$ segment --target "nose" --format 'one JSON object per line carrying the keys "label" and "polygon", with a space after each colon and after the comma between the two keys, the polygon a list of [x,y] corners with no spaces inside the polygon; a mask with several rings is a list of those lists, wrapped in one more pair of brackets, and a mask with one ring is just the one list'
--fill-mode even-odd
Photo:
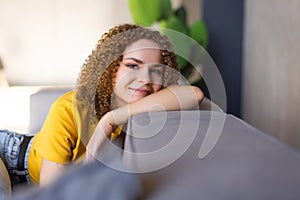
{"label": "nose", "polygon": [[138,79],[137,77],[138,81],[139,81],[143,83],[143,84],[147,84],[151,83],[151,78],[149,70],[145,67],[146,68],[144,68],[140,70],[139,69]]}

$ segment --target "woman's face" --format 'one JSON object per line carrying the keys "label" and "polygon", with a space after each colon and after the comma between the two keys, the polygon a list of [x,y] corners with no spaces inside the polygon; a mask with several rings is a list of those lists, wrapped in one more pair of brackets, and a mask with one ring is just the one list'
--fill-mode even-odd
{"label": "woman's face", "polygon": [[158,45],[154,41],[146,39],[141,39],[129,45],[124,51],[123,57],[116,74],[114,93],[115,97],[115,105],[118,107],[122,106],[128,103],[136,101],[140,99],[161,89],[164,72],[164,67],[161,63],[162,58],[161,55],[161,51]]}

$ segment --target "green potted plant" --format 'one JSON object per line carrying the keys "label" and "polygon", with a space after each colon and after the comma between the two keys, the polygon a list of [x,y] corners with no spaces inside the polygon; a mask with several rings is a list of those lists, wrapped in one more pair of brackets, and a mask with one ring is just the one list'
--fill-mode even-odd
{"label": "green potted plant", "polygon": [[[128,0],[129,8],[133,21],[137,24],[143,26],[153,26],[153,24],[157,24],[162,30],[173,30],[181,33],[191,38],[201,45],[206,50],[208,43],[208,35],[206,27],[204,22],[200,19],[195,21],[191,24],[187,24],[187,15],[185,7],[182,5],[176,9],[172,9],[171,0]],[[175,51],[181,53],[178,57],[178,62],[180,67],[180,71],[189,82],[194,85],[199,85],[202,80],[200,73],[195,68],[189,61],[194,61],[191,63],[201,63],[201,55],[193,55],[193,48],[197,48],[196,47],[181,39],[177,39],[168,34],[168,32],[165,32],[171,39],[175,46]]]}

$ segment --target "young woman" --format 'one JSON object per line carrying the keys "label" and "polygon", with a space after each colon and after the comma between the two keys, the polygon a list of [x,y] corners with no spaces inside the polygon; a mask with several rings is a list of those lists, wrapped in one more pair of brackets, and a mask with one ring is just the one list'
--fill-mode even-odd
{"label": "young woman", "polygon": [[130,24],[123,24],[110,29],[107,33],[103,34],[97,45],[83,65],[75,90],[67,93],[54,102],[41,130],[32,138],[7,131],[0,131],[0,154],[9,171],[13,184],[20,182],[26,177],[25,181],[43,185],[49,183],[62,172],[66,165],[81,160],[85,157],[86,162],[93,159],[106,137],[117,138],[121,133],[119,125],[125,124],[130,116],[144,112],[165,111],[194,108],[203,98],[203,94],[198,87],[177,85],[178,75],[178,66],[172,45],[166,36],[163,36],[157,31]]}

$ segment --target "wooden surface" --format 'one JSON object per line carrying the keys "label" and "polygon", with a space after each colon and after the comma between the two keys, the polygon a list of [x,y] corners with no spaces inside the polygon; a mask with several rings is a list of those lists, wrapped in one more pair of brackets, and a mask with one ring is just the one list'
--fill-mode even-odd
{"label": "wooden surface", "polygon": [[243,118],[258,128],[264,131],[274,135],[289,144],[300,149],[300,77],[300,64],[299,60],[300,56],[300,28],[299,24],[300,20],[300,0],[290,0],[286,1],[278,0],[246,0],[245,5],[245,41],[244,45],[243,102]]}

